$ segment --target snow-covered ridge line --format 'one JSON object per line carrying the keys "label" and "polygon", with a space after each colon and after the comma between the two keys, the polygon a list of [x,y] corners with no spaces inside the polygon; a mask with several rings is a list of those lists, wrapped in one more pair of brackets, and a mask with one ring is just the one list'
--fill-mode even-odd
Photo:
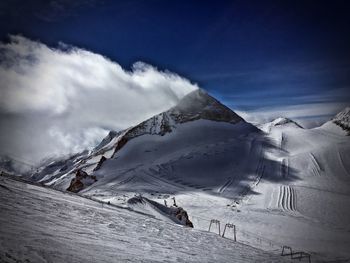
{"label": "snow-covered ridge line", "polygon": [[[73,156],[65,161],[54,162],[37,173],[32,176],[33,179],[40,180],[46,184],[61,187],[62,183],[67,187],[67,183],[71,180],[76,180],[75,174],[80,174],[79,170],[81,169],[90,176],[95,171],[100,169],[105,160],[113,158],[128,142],[138,137],[146,135],[156,135],[163,136],[176,130],[178,126],[186,123],[195,121],[200,119],[235,124],[239,122],[246,123],[242,118],[201,89],[198,89],[185,96],[178,104],[167,111],[156,115],[146,120],[139,124],[119,132],[112,131],[91,151]],[[79,179],[77,184],[82,185]]]}
{"label": "snow-covered ridge line", "polygon": [[350,135],[350,107],[346,107],[343,111],[340,112],[332,119],[333,123],[334,123],[339,126],[344,130],[348,132],[348,135]]}
{"label": "snow-covered ridge line", "polygon": [[297,128],[304,129],[301,125],[294,121],[288,118],[283,117],[279,117],[270,122],[259,125],[258,126],[260,129],[267,133],[269,133],[274,129],[283,128],[281,129],[288,128]]}
{"label": "snow-covered ridge line", "polygon": [[294,121],[288,118],[282,117],[278,117],[280,118],[277,118],[273,121],[271,123],[276,126],[288,124],[293,124],[300,128],[304,128],[301,125]]}

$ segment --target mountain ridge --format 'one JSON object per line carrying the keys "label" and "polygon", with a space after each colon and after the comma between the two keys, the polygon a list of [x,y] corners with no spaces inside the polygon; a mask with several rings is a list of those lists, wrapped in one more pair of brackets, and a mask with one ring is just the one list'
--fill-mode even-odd
{"label": "mountain ridge", "polygon": [[[111,159],[129,142],[138,137],[146,135],[156,135],[161,137],[176,131],[177,128],[185,124],[200,120],[211,121],[218,123],[226,123],[229,125],[236,125],[239,123],[246,125],[249,129],[258,132],[256,127],[248,123],[242,118],[230,109],[201,89],[197,89],[183,97],[177,105],[138,124],[122,131],[110,131],[107,136],[103,138],[99,144],[89,152],[85,151],[80,154],[73,155],[67,159],[67,163],[63,160],[51,163],[40,171],[32,176],[32,178],[47,184],[52,184],[56,185],[60,180],[59,178],[67,176],[69,174],[76,174],[75,180],[81,177],[82,172],[86,172],[89,176],[101,167],[105,161]],[[81,185],[78,179],[77,184]],[[48,174],[52,174],[51,178]]]}
{"label": "mountain ridge", "polygon": [[333,117],[331,121],[340,127],[344,130],[347,131],[348,135],[350,135],[350,107],[346,107],[346,108],[337,114],[335,115],[337,116]]}

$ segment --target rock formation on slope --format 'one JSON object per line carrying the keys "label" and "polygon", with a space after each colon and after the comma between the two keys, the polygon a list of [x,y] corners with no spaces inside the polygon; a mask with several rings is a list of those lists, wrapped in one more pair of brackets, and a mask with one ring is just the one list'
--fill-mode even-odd
{"label": "rock formation on slope", "polygon": [[348,135],[350,135],[350,107],[346,107],[343,111],[339,112],[332,120],[332,122],[339,126],[344,130],[348,132]]}
{"label": "rock formation on slope", "polygon": [[72,179],[70,184],[68,188],[67,187],[67,191],[75,192],[76,193],[83,189],[83,188],[88,186],[92,184],[97,181],[96,177],[92,175],[89,175],[85,172],[79,169],[76,173],[75,178]]}

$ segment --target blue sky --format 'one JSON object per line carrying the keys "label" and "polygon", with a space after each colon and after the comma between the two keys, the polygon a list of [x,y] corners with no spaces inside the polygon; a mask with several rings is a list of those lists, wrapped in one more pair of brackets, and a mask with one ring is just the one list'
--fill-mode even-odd
{"label": "blue sky", "polygon": [[134,62],[141,61],[152,64],[162,70],[169,70],[177,73],[196,83],[230,107],[236,110],[253,114],[274,109],[276,113],[281,109],[294,109],[299,105],[305,109],[304,114],[290,114],[290,117],[309,118],[307,108],[317,106],[323,110],[313,116],[324,121],[350,102],[350,27],[349,4],[345,1],[134,1],[97,1],[92,0],[70,1],[66,0],[46,1],[14,1],[3,1],[0,5],[0,36],[2,41],[6,41],[8,34],[20,34],[31,39],[40,41],[54,48],[61,42],[89,50],[104,55],[129,70]]}

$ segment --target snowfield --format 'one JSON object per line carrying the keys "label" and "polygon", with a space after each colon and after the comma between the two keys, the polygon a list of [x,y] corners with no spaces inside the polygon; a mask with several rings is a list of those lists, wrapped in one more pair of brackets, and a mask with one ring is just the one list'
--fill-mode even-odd
{"label": "snowfield", "polygon": [[[114,159],[108,160],[102,168],[95,173],[100,180],[83,190],[82,194],[117,204],[123,204],[136,193],[141,193],[151,199],[171,203],[171,197],[175,196],[178,204],[186,209],[196,229],[206,230],[211,219],[237,224],[238,239],[252,246],[277,253],[283,245],[311,253],[314,261],[341,260],[349,260],[350,256],[350,211],[343,207],[350,207],[350,159],[350,140],[344,131],[333,123],[328,123],[319,128],[308,130],[289,123],[269,127],[269,132],[263,135],[255,132],[244,134],[244,126],[199,120],[194,122],[180,125],[174,133],[160,137],[156,135],[146,135],[135,139],[117,153]],[[193,131],[204,131],[199,135]]]}
{"label": "snowfield", "polygon": [[150,216],[100,203],[72,194],[55,191],[51,189],[23,183],[6,178],[0,178],[0,262],[152,262],[284,262],[282,257],[221,237],[216,234],[198,230],[163,221]]}
{"label": "snowfield", "polygon": [[[166,225],[171,229],[182,229],[181,235],[170,236],[162,245],[168,242],[168,246],[179,242],[187,245],[189,233],[199,234],[198,240],[194,242],[207,244],[195,253],[198,257],[192,260],[201,262],[236,261],[241,257],[236,255],[231,258],[217,255],[208,248],[212,243],[218,252],[221,242],[227,242],[227,250],[232,245],[231,241],[208,241],[205,237],[213,235],[204,232],[212,219],[221,221],[221,232],[226,223],[236,224],[237,240],[250,246],[278,255],[282,246],[288,246],[297,251],[303,251],[312,254],[312,262],[350,261],[350,172],[349,107],[340,113],[332,120],[317,128],[305,129],[290,119],[280,118],[257,127],[249,123],[203,91],[199,90],[189,94],[176,106],[124,131],[110,133],[95,149],[78,154],[67,159],[57,160],[43,167],[29,179],[63,191],[67,189],[80,170],[89,175],[85,179],[97,179],[91,184],[78,183],[76,187],[81,195],[136,210],[140,213],[134,214],[135,228],[140,228],[144,219],[137,221],[141,214],[146,214],[160,226]],[[195,230],[174,225],[174,221],[156,208],[151,202],[172,205],[174,196],[178,205],[185,209]],[[139,194],[151,201],[133,206],[127,201]],[[192,261],[191,256],[185,257],[166,259]],[[254,259],[243,256],[248,261],[264,261],[268,258]],[[90,220],[92,214],[88,214],[79,221]],[[151,261],[165,258],[158,254]],[[66,194],[69,199],[79,198]],[[93,228],[86,227],[87,234]],[[228,232],[228,236],[233,238],[232,233]],[[127,215],[131,212],[123,211]]]}

